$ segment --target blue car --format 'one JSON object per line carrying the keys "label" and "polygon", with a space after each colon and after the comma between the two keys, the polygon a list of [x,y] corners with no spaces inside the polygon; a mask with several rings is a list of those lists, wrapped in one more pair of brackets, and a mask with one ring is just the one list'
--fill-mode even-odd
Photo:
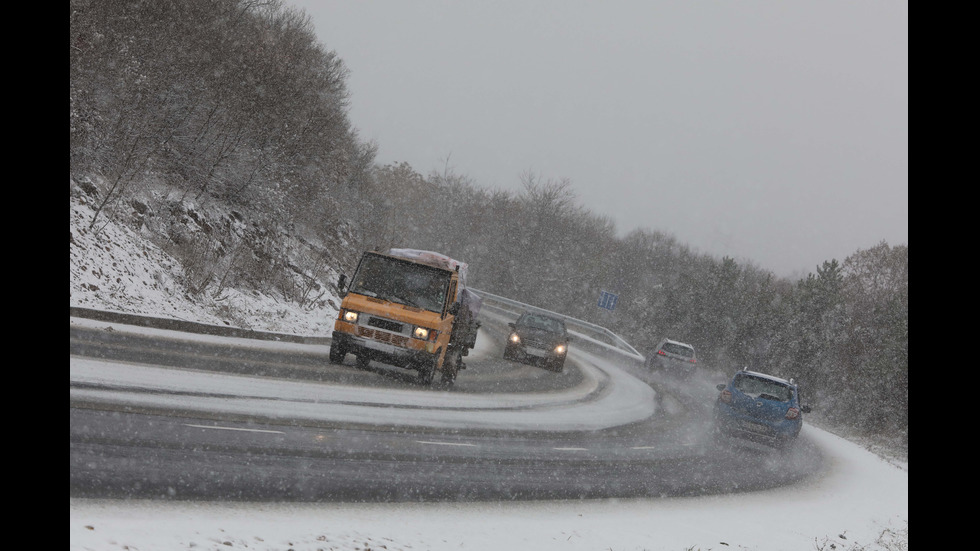
{"label": "blue car", "polygon": [[715,404],[715,414],[716,430],[723,435],[735,436],[763,442],[779,448],[785,448],[794,442],[802,427],[803,414],[811,411],[809,407],[801,405],[799,390],[795,382],[761,373],[743,370],[736,372],[729,383],[716,386],[720,392]]}

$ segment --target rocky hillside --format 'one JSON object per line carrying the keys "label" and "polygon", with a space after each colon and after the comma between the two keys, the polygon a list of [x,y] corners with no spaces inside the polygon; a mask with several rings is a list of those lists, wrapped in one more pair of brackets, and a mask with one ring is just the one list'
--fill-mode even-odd
{"label": "rocky hillside", "polygon": [[[155,217],[150,203],[140,200],[132,201],[111,219],[100,215],[92,225],[98,193],[97,186],[78,184],[70,179],[70,306],[135,313],[259,330],[317,336],[329,335],[339,305],[334,288],[339,260],[333,261],[322,255],[311,261],[312,245],[295,235],[278,236],[275,240],[257,238],[256,232],[235,223],[235,214],[204,210],[187,201],[174,203],[184,210],[179,216]],[[213,256],[219,260],[208,274],[202,266],[188,266],[187,249],[191,244],[204,242],[217,251]],[[264,262],[274,274],[264,280],[249,280],[239,276],[233,266],[247,262]],[[268,258],[269,241],[275,241],[280,255],[278,259]],[[163,232],[153,218],[171,220]]]}

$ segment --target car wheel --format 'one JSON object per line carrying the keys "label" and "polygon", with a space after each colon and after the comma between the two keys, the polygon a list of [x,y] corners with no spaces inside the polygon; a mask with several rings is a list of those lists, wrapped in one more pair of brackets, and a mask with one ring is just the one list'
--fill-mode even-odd
{"label": "car wheel", "polygon": [[339,364],[343,363],[343,361],[346,355],[346,351],[339,345],[334,345],[332,344],[330,348],[329,355],[329,359],[330,363]]}
{"label": "car wheel", "polygon": [[563,359],[553,361],[551,367],[552,370],[559,373],[563,372],[564,361],[564,357]]}
{"label": "car wheel", "polygon": [[508,360],[525,364],[529,363],[529,357],[525,354],[521,348],[513,347],[509,348],[506,356]]}

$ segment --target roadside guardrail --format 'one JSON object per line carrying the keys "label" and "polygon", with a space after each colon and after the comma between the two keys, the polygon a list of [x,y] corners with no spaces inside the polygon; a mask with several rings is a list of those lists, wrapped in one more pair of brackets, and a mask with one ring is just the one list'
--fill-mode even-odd
{"label": "roadside guardrail", "polygon": [[584,345],[596,352],[603,353],[614,352],[635,364],[638,362],[641,366],[646,359],[623,338],[604,327],[559,313],[523,303],[512,299],[477,289],[469,289],[480,296],[483,302],[483,309],[488,307],[500,313],[505,313],[515,319],[524,311],[534,311],[563,319],[568,329],[575,339],[574,346],[580,346]]}

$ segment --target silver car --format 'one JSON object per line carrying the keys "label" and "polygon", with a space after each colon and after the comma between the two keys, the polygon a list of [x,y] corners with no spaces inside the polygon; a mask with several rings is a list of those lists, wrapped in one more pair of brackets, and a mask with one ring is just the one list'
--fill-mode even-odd
{"label": "silver car", "polygon": [[652,353],[646,358],[647,368],[663,370],[668,373],[685,376],[689,376],[696,372],[697,362],[695,351],[692,345],[669,339],[663,339]]}

